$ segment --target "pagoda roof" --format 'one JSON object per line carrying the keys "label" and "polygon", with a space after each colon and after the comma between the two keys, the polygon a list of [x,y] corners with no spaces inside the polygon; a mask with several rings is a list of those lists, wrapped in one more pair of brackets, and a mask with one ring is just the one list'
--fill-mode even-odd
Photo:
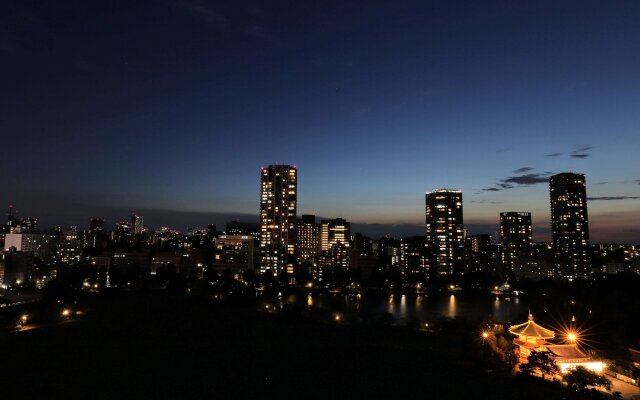
{"label": "pagoda roof", "polygon": [[555,337],[555,334],[553,330],[550,330],[543,327],[534,322],[532,315],[529,315],[529,320],[524,323],[512,326],[509,328],[509,332],[515,335],[520,336],[524,336],[541,339],[551,339]]}
{"label": "pagoda roof", "polygon": [[589,358],[586,354],[579,349],[577,345],[573,344],[566,344],[564,345],[547,345],[546,348],[555,355],[558,359],[584,359]]}

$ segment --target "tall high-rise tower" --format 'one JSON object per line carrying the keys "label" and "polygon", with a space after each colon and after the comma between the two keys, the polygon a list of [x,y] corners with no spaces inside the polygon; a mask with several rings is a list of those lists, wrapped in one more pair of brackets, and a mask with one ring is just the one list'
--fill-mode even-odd
{"label": "tall high-rise tower", "polygon": [[131,228],[134,234],[138,235],[143,233],[144,231],[144,227],[143,216],[138,215],[134,213],[132,213],[131,218]]}
{"label": "tall high-rise tower", "polygon": [[554,271],[561,277],[568,279],[587,278],[590,271],[589,244],[589,235],[586,190],[586,182],[584,174],[568,173],[562,173],[551,176],[549,181],[550,191],[551,219],[552,238],[554,255]]}
{"label": "tall high-rise tower", "polygon": [[461,273],[464,267],[463,262],[464,242],[462,194],[460,190],[439,189],[433,192],[426,193],[426,229],[427,243],[431,250],[431,254],[435,256],[435,270],[441,274],[448,274]]}
{"label": "tall high-rise tower", "polygon": [[294,255],[296,214],[297,210],[297,167],[288,165],[272,165],[261,168],[260,222],[261,226],[260,242],[262,259],[260,270],[262,272],[271,271],[274,275],[284,271],[293,272],[293,261],[291,255]]}
{"label": "tall high-rise tower", "polygon": [[501,260],[503,265],[511,268],[515,268],[521,259],[531,257],[532,230],[531,213],[527,212],[502,212],[500,215],[500,238],[502,247],[501,254]]}

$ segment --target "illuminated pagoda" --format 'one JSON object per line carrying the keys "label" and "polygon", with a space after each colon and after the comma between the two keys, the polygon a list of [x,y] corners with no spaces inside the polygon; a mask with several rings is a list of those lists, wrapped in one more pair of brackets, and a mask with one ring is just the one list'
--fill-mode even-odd
{"label": "illuminated pagoda", "polygon": [[521,363],[526,363],[528,357],[532,351],[548,351],[553,354],[556,362],[562,374],[567,372],[580,366],[599,373],[603,372],[604,368],[604,364],[600,361],[594,360],[582,351],[575,342],[577,338],[575,333],[568,334],[568,339],[575,343],[565,344],[555,344],[549,341],[555,339],[555,331],[547,329],[535,323],[533,315],[529,314],[528,321],[524,323],[509,327],[509,332],[517,337],[514,341],[518,348]]}
{"label": "illuminated pagoda", "polygon": [[512,326],[509,328],[509,332],[517,337],[513,342],[518,346],[519,350],[520,358],[526,360],[531,353],[531,351],[543,351],[545,346],[547,345],[547,340],[552,340],[555,336],[555,331],[547,329],[534,322],[533,314],[529,314],[528,321],[524,323]]}

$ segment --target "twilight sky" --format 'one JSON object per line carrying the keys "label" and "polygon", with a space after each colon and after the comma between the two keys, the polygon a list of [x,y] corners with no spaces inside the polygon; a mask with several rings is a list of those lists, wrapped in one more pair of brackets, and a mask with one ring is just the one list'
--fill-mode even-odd
{"label": "twilight sky", "polygon": [[376,2],[318,1],[72,1],[50,2],[10,0],[0,4],[0,165],[3,179],[0,207],[14,204],[20,215],[40,217],[41,225],[76,224],[85,227],[90,216],[103,216],[110,226],[133,210],[144,213],[147,226],[200,226],[233,218],[257,219],[260,165],[289,162],[299,167],[299,212],[331,217],[340,216],[359,224],[358,228],[372,234],[422,232],[425,192],[444,186],[464,190],[464,218],[472,233],[495,233],[499,211],[532,211],[535,240],[547,239],[549,226],[548,173],[578,171],[587,175],[592,240],[640,243],[640,1],[384,1]]}

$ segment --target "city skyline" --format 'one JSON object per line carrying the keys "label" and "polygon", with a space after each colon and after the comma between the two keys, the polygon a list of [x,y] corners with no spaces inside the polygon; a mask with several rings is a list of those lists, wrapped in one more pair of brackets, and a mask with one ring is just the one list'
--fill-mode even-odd
{"label": "city skyline", "polygon": [[[418,233],[423,222],[421,193],[440,187],[459,187],[465,194],[465,221],[474,233],[497,233],[499,212],[514,210],[532,212],[534,240],[548,240],[549,216],[546,177],[571,170],[589,177],[590,223],[593,241],[636,242],[640,231],[640,168],[637,164],[640,91],[639,63],[634,50],[640,41],[637,25],[640,5],[627,1],[601,7],[602,2],[522,3],[517,7],[504,7],[501,2],[443,4],[428,3],[380,4],[364,8],[337,2],[319,8],[304,2],[281,9],[242,1],[233,7],[217,3],[175,0],[152,6],[114,4],[107,13],[100,3],[71,2],[67,6],[15,4],[6,15],[7,34],[0,38],[0,54],[9,61],[0,66],[3,77],[0,128],[9,142],[0,151],[7,189],[0,192],[0,206],[15,205],[22,215],[39,217],[44,224],[68,223],[83,224],[88,218],[136,212],[149,215],[155,210],[157,225],[175,225],[190,218],[185,227],[220,212],[220,220],[255,217],[255,172],[261,164],[290,163],[305,171],[299,183],[299,213],[329,217],[343,216],[355,224],[384,224],[370,228],[377,232]],[[113,25],[121,27],[117,36],[112,34]]]}
{"label": "city skyline", "polygon": [[[51,228],[58,226],[74,225],[82,229],[90,224],[93,218],[106,219],[108,229],[115,227],[122,220],[126,220],[125,214],[131,215],[132,222],[148,214],[152,215],[156,222],[149,225],[156,229],[165,226],[185,231],[191,229],[203,229],[209,222],[221,226],[231,221],[260,222],[260,211],[253,214],[249,213],[218,213],[198,212],[152,209],[131,211],[126,209],[94,207],[94,211],[87,214],[91,207],[83,211],[85,215],[91,215],[90,218],[65,217],[57,220],[50,216],[46,216],[42,219],[37,214],[21,211],[18,207],[18,216],[14,205],[10,205],[10,212],[14,213],[14,218],[37,218],[39,228]],[[353,232],[359,232],[373,237],[392,236],[398,237],[420,235],[424,235],[425,223],[401,223],[395,224],[362,222],[358,221],[353,224],[355,228]],[[494,217],[495,221],[479,222],[472,219],[471,223],[464,222],[464,227],[468,234],[490,234],[496,242],[500,242],[500,227],[501,213],[532,213],[526,210],[514,211],[515,207],[506,207]],[[620,236],[613,236],[608,232],[597,231],[602,227],[596,226],[594,242],[607,243],[617,242],[631,244],[637,243],[637,236],[634,229],[627,232],[622,231]],[[533,240],[537,242],[544,241],[551,242],[551,224],[550,219],[545,222],[539,221],[540,225],[533,224]],[[345,218],[352,220],[349,215],[338,213],[332,216],[316,215],[320,219]],[[465,222],[467,219],[467,213],[468,201],[465,201]],[[302,216],[309,213],[295,211],[297,216]],[[547,206],[550,199],[547,180]],[[267,167],[260,167],[260,175],[264,173]],[[297,190],[296,197],[301,197],[301,193]],[[593,198],[587,196],[587,201],[592,202]],[[283,164],[273,164],[277,166],[287,166]],[[300,203],[296,200],[296,210]],[[439,187],[436,191],[446,189]],[[455,189],[463,193],[463,189]],[[297,171],[297,165],[292,167]],[[605,238],[600,241],[596,238]],[[549,219],[551,213],[547,212]]]}
{"label": "city skyline", "polygon": [[299,397],[324,399],[389,398],[464,399],[470,398],[607,400],[640,398],[640,149],[640,0],[405,0],[401,1],[287,0],[73,0],[51,1],[7,0],[0,3],[0,250],[0,335],[2,343],[3,398],[119,398],[242,399]]}

